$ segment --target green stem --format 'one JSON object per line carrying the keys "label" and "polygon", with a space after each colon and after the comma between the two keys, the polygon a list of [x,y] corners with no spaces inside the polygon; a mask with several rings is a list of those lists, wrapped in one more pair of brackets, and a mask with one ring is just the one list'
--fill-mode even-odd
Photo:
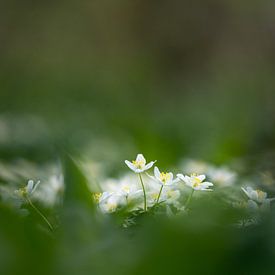
{"label": "green stem", "polygon": [[139,173],[139,176],[143,191],[144,199],[144,211],[147,211],[147,202],[145,189],[143,181],[141,175],[141,173]]}
{"label": "green stem", "polygon": [[161,194],[163,188],[163,184],[160,189],[160,191],[157,198],[156,204],[158,204]]}
{"label": "green stem", "polygon": [[186,208],[189,204],[193,195],[194,191],[194,189],[192,189],[191,193],[188,198],[185,204],[185,206]]}
{"label": "green stem", "polygon": [[53,227],[49,221],[48,220],[37,207],[33,204],[31,200],[27,197],[27,200],[28,202],[31,206],[42,218],[47,224],[52,231],[53,231]]}

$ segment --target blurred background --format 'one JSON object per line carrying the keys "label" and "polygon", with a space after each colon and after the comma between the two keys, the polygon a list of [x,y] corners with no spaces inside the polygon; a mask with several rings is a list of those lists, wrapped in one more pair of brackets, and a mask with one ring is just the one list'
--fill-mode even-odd
{"label": "blurred background", "polygon": [[275,136],[274,93],[275,39],[275,6],[274,1],[220,1],[216,0],[174,1],[46,1],[11,1],[1,1],[0,31],[1,85],[0,149],[1,155],[7,157],[26,156],[40,159],[51,158],[56,153],[51,144],[67,144],[79,149],[93,148],[95,157],[99,155],[107,160],[110,151],[116,152],[121,159],[141,151],[153,158],[165,157],[166,163],[170,163],[183,156],[190,156],[220,163],[241,157],[254,161],[259,158],[274,159]]}
{"label": "blurred background", "polygon": [[[131,159],[141,151],[149,160],[160,159],[162,167],[170,167],[184,157],[205,160],[216,164],[233,163],[240,167],[245,164],[244,174],[267,172],[275,176],[275,2],[271,0],[230,0],[156,1],[96,0],[64,1],[2,0],[0,5],[0,153],[1,169],[11,163],[17,169],[18,160],[23,159],[42,165],[59,159],[60,151],[105,163],[107,175],[114,175],[125,172],[124,159]],[[40,243],[36,249],[47,250],[50,245],[55,254],[61,253],[68,243],[69,238],[56,250],[39,235],[31,244]],[[216,236],[217,231],[210,233],[209,243],[225,240],[224,235]],[[164,236],[148,229],[153,234],[157,234],[154,240],[157,244]],[[74,256],[72,252],[59,266],[66,265]],[[166,237],[174,233],[178,238],[181,234],[170,227]],[[115,247],[121,241],[113,232],[115,241],[108,239]],[[136,269],[132,274],[141,274],[148,266],[144,262],[144,269]],[[114,264],[117,260],[108,254],[107,258]],[[25,235],[19,235],[17,240],[25,242]],[[218,257],[220,247],[213,248]],[[259,247],[256,240],[250,248]],[[132,251],[127,243],[123,249]],[[131,266],[131,258],[124,261]],[[117,274],[124,274],[120,269]],[[52,270],[48,267],[46,274]]]}

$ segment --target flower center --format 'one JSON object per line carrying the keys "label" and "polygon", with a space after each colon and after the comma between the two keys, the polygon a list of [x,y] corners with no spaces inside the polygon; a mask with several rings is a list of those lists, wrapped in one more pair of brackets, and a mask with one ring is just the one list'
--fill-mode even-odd
{"label": "flower center", "polygon": [[94,192],[93,197],[96,203],[98,203],[102,195],[102,193],[95,193]]}
{"label": "flower center", "polygon": [[126,185],[122,187],[122,190],[127,193],[130,193],[130,187]]}
{"label": "flower center", "polygon": [[164,183],[168,183],[166,182],[170,181],[171,177],[172,176],[168,173],[161,172],[160,175],[160,181]]}
{"label": "flower center", "polygon": [[197,176],[197,174],[193,173],[195,174],[191,174],[192,182],[193,180],[193,185],[194,187],[198,187],[201,183],[202,182]]}
{"label": "flower center", "polygon": [[138,169],[142,169],[144,167],[145,163],[143,160],[138,160],[140,161],[134,160],[132,162],[134,166]]}

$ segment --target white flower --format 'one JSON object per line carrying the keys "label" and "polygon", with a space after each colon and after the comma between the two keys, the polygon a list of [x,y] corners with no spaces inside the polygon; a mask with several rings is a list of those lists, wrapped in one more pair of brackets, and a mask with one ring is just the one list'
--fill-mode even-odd
{"label": "white flower", "polygon": [[169,172],[168,173],[162,172],[159,171],[158,167],[155,167],[154,170],[154,177],[150,176],[150,177],[158,183],[162,185],[164,185],[168,186],[173,184],[174,183],[178,182],[179,180],[178,178],[174,179],[173,178],[173,173]]}
{"label": "white flower", "polygon": [[[96,198],[97,202],[101,201],[107,197],[107,195],[117,196],[118,198],[121,197],[121,202],[122,202],[132,209],[136,209],[140,207],[142,203],[143,197],[143,193],[141,188],[134,174],[127,174],[118,179],[106,179],[101,185],[102,188],[105,192],[99,196],[97,193]],[[103,212],[107,212],[109,211],[105,211]]]}
{"label": "white flower", "polygon": [[146,161],[143,155],[142,154],[138,154],[136,158],[136,160],[134,160],[131,162],[127,160],[125,160],[126,165],[133,171],[136,173],[141,173],[149,169],[153,166],[156,161],[152,161],[147,164],[146,165]]}
{"label": "white flower", "polygon": [[125,205],[126,202],[125,197],[117,195],[112,193],[104,192],[99,198],[99,207],[103,212],[107,213],[111,213],[116,211],[119,206]]}
{"label": "white flower", "polygon": [[258,190],[254,190],[254,189],[250,187],[245,187],[247,188],[242,188],[243,192],[246,194],[249,199],[258,203],[262,204],[267,202],[268,200],[269,202],[271,201],[275,199],[275,198],[272,198],[268,199],[267,197],[267,193],[257,189]]}
{"label": "white flower", "polygon": [[235,172],[232,171],[226,167],[219,167],[221,168],[216,167],[212,167],[207,173],[207,174],[211,180],[212,181],[216,184],[220,185],[221,186],[228,186],[233,185],[235,181],[237,176]]}
{"label": "white flower", "polygon": [[118,179],[108,179],[103,182],[102,185],[103,190],[104,190],[111,193],[117,193],[123,195],[128,195],[133,193],[139,190],[141,190],[136,178],[137,177],[133,174],[127,174],[122,177]]}
{"label": "white flower", "polygon": [[189,178],[189,176],[185,176],[182,174],[177,174],[177,176],[180,180],[184,181],[186,185],[194,189],[195,190],[208,191],[212,191],[211,189],[207,189],[211,186],[213,186],[214,185],[210,182],[203,182],[205,179],[205,175],[203,175],[191,174]]}
{"label": "white flower", "polygon": [[18,195],[23,197],[32,195],[40,183],[40,181],[37,181],[35,184],[33,180],[29,180],[27,184],[28,185],[24,187],[19,189],[20,190],[16,190],[15,193],[18,194]]}
{"label": "white flower", "polygon": [[165,188],[162,193],[161,197],[162,198],[160,199],[165,201],[165,203],[170,204],[178,205],[178,200],[180,197],[180,191],[178,190],[174,190],[170,188]]}

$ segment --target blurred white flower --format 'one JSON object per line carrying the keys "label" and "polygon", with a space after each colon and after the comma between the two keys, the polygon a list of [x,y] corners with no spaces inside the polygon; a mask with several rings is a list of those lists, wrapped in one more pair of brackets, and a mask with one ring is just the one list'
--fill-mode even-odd
{"label": "blurred white flower", "polygon": [[15,191],[15,193],[24,199],[25,199],[28,204],[35,210],[37,214],[41,216],[41,217],[47,224],[52,231],[54,230],[53,226],[52,225],[46,217],[33,203],[30,197],[34,193],[40,182],[39,180],[36,184],[33,180],[29,180],[27,186]]}
{"label": "blurred white flower", "polygon": [[49,177],[49,179],[42,183],[39,189],[34,196],[34,198],[40,201],[46,205],[48,206],[52,206],[59,202],[61,200],[61,196],[64,189],[64,179],[62,174],[58,175],[53,175]]}
{"label": "blurred white flower", "polygon": [[121,201],[124,203],[125,202],[132,208],[130,209],[135,209],[141,206],[143,194],[142,195],[142,190],[136,179],[136,177],[132,174],[126,174],[120,178],[116,180],[117,179],[108,179],[103,182],[101,186],[104,191],[104,196],[99,200],[101,201],[105,199],[108,195],[117,196],[117,198],[122,197]]}
{"label": "blurred white flower", "polygon": [[210,167],[211,166],[207,163],[203,161],[190,159],[186,159],[181,162],[181,168],[185,173],[190,174],[194,172],[195,171],[199,174],[206,174]]}
{"label": "blurred white flower", "polygon": [[243,192],[246,194],[249,199],[256,202],[261,204],[267,202],[265,201],[269,201],[269,202],[275,199],[275,198],[272,198],[268,199],[267,197],[267,193],[257,189],[255,191],[254,189],[250,187],[245,187],[247,188],[242,188]]}
{"label": "blurred white flower", "polygon": [[126,200],[124,196],[120,196],[116,194],[113,193],[103,192],[99,199],[99,208],[105,213],[111,213],[116,211],[119,206],[122,206],[126,204]]}
{"label": "blurred white flower", "polygon": [[103,190],[112,193],[117,193],[123,195],[128,195],[137,191],[140,190],[140,186],[137,181],[136,176],[133,174],[127,174],[118,179],[108,179],[103,182],[102,185]]}
{"label": "blurred white flower", "polygon": [[179,204],[178,200],[180,197],[180,192],[179,190],[175,190],[171,188],[167,187],[169,188],[164,188],[162,193],[161,196],[161,200],[165,201],[166,204],[172,204],[176,206]]}
{"label": "blurred white flower", "polygon": [[233,171],[226,167],[213,167],[215,166],[211,167],[207,173],[211,181],[218,185],[223,186],[230,186],[234,184],[236,180],[237,176],[237,174]]}
{"label": "blurred white flower", "polygon": [[207,191],[212,191],[212,190],[208,188],[214,185],[210,182],[204,182],[205,178],[206,178],[205,175],[202,175],[192,174],[189,176],[185,176],[182,174],[177,174],[177,177],[181,180],[188,186],[194,189],[194,190]]}
{"label": "blurred white flower", "polygon": [[146,161],[143,155],[142,154],[138,154],[136,158],[136,160],[134,160],[131,162],[127,160],[125,160],[126,165],[133,171],[136,173],[141,173],[149,169],[153,166],[156,161],[152,161],[147,164],[146,165]]}

